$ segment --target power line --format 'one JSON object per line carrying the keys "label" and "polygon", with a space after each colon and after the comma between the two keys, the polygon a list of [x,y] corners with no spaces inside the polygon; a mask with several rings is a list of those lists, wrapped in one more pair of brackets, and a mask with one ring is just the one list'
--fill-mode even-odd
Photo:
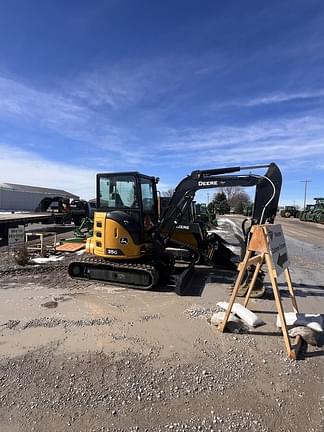
{"label": "power line", "polygon": [[313,181],[309,180],[305,179],[307,180],[299,181],[305,184],[304,189],[304,207],[303,207],[305,211],[306,205],[307,189],[307,184],[312,182]]}

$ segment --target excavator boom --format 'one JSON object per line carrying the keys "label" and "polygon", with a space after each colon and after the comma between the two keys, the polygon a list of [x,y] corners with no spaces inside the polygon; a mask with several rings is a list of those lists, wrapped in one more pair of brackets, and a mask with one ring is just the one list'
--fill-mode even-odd
{"label": "excavator boom", "polygon": [[[180,182],[176,188],[164,213],[159,224],[156,227],[157,231],[161,232],[167,240],[180,221],[184,213],[194,198],[195,192],[201,189],[232,187],[247,187],[256,186],[255,198],[252,217],[252,224],[273,223],[277,211],[282,181],[281,173],[278,167],[274,162],[268,165],[261,165],[245,167],[237,167],[217,169],[213,169],[201,171],[194,171]],[[228,173],[239,172],[245,170],[259,169],[265,167],[269,168],[264,175],[251,174],[243,175],[227,175]]]}

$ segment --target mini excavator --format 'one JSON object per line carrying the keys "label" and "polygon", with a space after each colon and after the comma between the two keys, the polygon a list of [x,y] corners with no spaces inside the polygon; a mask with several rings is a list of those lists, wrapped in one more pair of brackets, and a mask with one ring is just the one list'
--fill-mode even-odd
{"label": "mini excavator", "polygon": [[[134,172],[101,173],[97,174],[97,199],[92,238],[88,238],[86,245],[86,256],[78,261],[71,262],[68,269],[70,276],[74,278],[96,280],[133,288],[148,290],[171,277],[174,281],[175,291],[180,295],[193,273],[195,264],[199,261],[201,255],[205,257],[205,262],[214,264],[222,261],[224,250],[218,238],[208,237],[200,231],[198,222],[195,229],[186,230],[179,234],[179,227],[184,216],[192,204],[196,191],[203,189],[220,188],[231,186],[250,187],[255,186],[255,198],[251,222],[251,226],[255,224],[273,223],[276,216],[282,180],[281,173],[275,162],[266,165],[220,168],[194,171],[180,181],[162,213],[161,214],[157,189],[158,178]],[[187,250],[190,256],[189,263],[180,267],[175,264],[174,254],[170,253],[170,245]],[[253,174],[252,170],[267,168],[265,175]],[[246,243],[249,236],[249,230],[245,229]],[[240,173],[248,170],[248,174]]]}

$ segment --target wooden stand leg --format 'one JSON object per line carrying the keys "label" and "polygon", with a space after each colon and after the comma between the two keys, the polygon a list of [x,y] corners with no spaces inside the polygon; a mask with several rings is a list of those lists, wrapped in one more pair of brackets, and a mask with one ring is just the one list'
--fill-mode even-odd
{"label": "wooden stand leg", "polygon": [[293,347],[291,351],[290,359],[297,360],[302,343],[302,339],[300,335],[299,334],[296,338],[296,343]]}
{"label": "wooden stand leg", "polygon": [[292,352],[291,345],[289,337],[285,318],[282,304],[279,290],[276,278],[274,276],[272,270],[272,262],[269,256],[269,254],[265,254],[265,258],[269,271],[269,275],[271,282],[274,294],[277,310],[280,318],[281,326],[282,331],[286,348],[289,358],[294,358],[294,353]]}
{"label": "wooden stand leg", "polygon": [[218,327],[221,332],[224,332],[227,322],[233,306],[236,297],[240,286],[244,276],[245,270],[246,272],[247,263],[252,253],[251,251],[247,251],[243,262],[242,263],[241,269],[236,280],[231,297],[230,298],[229,304],[227,309],[225,315],[223,322]]}
{"label": "wooden stand leg", "polygon": [[264,258],[264,254],[261,254],[261,261],[256,265],[251,282],[250,283],[249,288],[246,294],[244,302],[244,306],[246,307],[248,303],[250,296],[255,284],[257,277],[258,274],[263,264]]}
{"label": "wooden stand leg", "polygon": [[288,287],[288,288],[293,306],[294,312],[297,313],[298,313],[298,308],[296,298],[294,292],[293,286],[292,285],[291,276],[288,268],[287,267],[284,271],[285,276]]}

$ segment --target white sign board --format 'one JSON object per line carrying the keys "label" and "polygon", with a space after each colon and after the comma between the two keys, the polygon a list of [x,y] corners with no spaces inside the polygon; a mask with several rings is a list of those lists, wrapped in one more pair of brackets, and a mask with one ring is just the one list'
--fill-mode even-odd
{"label": "white sign board", "polygon": [[8,246],[11,247],[15,246],[16,245],[20,245],[24,243],[25,237],[25,227],[23,226],[18,226],[18,228],[9,228],[8,231]]}
{"label": "white sign board", "polygon": [[273,261],[277,274],[280,275],[284,270],[284,269],[288,268],[289,263],[287,249],[284,236],[281,225],[267,225],[267,230],[269,241],[269,245]]}

